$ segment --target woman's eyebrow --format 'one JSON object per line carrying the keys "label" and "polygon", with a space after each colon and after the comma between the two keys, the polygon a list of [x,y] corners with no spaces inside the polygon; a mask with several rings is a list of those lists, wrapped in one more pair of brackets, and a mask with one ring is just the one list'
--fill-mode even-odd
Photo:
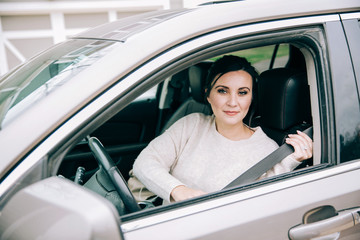
{"label": "woman's eyebrow", "polygon": [[[229,87],[222,85],[218,85],[214,87],[216,88],[214,89],[221,88],[229,89]],[[238,90],[248,89],[250,92],[250,88],[248,87],[240,87]]]}
{"label": "woman's eyebrow", "polygon": [[222,85],[219,85],[215,86],[215,89],[220,87],[223,88],[229,89],[229,87]]}
{"label": "woman's eyebrow", "polygon": [[242,87],[240,88],[239,89],[239,90],[248,89],[250,92],[250,88],[248,87]]}

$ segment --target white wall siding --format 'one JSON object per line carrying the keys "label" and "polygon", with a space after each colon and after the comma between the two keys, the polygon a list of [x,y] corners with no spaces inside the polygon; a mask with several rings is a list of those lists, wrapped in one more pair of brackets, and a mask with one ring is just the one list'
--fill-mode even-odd
{"label": "white wall siding", "polygon": [[66,39],[70,36],[100,24],[113,21],[120,18],[144,12],[171,8],[170,0],[132,0],[100,1],[38,1],[34,2],[30,1],[22,2],[16,1],[0,2],[0,75],[4,74],[8,71],[32,56],[46,49],[52,45],[60,42]]}

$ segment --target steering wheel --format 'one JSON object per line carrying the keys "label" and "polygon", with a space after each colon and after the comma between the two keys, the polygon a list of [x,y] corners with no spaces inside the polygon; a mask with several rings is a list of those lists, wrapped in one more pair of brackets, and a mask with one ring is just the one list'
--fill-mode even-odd
{"label": "steering wheel", "polygon": [[135,199],[133,195],[128,187],[126,182],[118,168],[116,166],[111,158],[101,143],[98,139],[94,137],[90,137],[88,140],[88,144],[100,168],[103,169],[107,176],[113,184],[115,189],[119,195],[123,202],[126,209],[130,212],[135,212],[141,210]]}

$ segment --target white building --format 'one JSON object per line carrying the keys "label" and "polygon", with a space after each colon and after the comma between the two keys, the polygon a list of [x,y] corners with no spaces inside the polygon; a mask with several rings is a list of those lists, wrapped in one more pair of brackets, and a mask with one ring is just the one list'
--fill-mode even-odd
{"label": "white building", "polygon": [[204,0],[108,0],[104,1],[98,0],[79,0],[75,1],[67,0],[0,0],[0,76],[27,59],[57,43],[61,42],[70,36],[92,27],[121,18],[135,14],[162,9],[185,7],[192,7],[206,1]]}

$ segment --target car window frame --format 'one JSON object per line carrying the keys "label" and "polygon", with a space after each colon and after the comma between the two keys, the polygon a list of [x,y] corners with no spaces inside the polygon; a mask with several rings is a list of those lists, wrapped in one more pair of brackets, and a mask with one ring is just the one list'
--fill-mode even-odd
{"label": "car window frame", "polygon": [[[270,31],[273,37],[275,32],[280,32],[284,35],[290,33],[285,28],[297,27],[296,31],[301,30],[301,25],[305,30],[310,26],[317,26],[327,19],[334,19],[334,15],[329,16],[313,17],[307,17],[298,19],[282,20],[279,22],[288,21],[293,22],[293,25],[281,24],[275,24],[269,29],[269,23],[259,23],[260,28],[253,28],[253,25],[240,26],[211,33],[208,35],[215,35],[217,40],[205,39],[209,36],[200,36],[196,48],[192,47],[194,43],[189,41],[172,49],[171,51],[158,55],[155,61],[149,61],[143,65],[141,69],[136,69],[124,79],[120,79],[119,83],[106,90],[98,99],[92,102],[78,113],[70,118],[67,122],[50,135],[36,150],[29,154],[21,164],[33,163],[45,156],[49,156],[49,161],[51,168],[49,174],[55,175],[57,166],[66,153],[74,144],[96,128],[96,125],[100,124],[110,117],[109,113],[115,110],[118,111],[128,103],[134,100],[144,89],[148,89],[161,81],[166,77],[188,66],[193,61],[199,61],[221,53],[227,52],[239,46],[231,44],[238,39],[256,33],[263,38],[266,34],[261,32]],[[242,41],[241,45],[244,49],[258,43],[249,41]],[[176,205],[165,207],[164,210],[169,209],[177,208],[184,205]],[[190,201],[190,205],[198,201],[206,201],[207,197],[202,198],[204,199]],[[210,197],[220,197],[228,193],[218,193]],[[226,37],[222,36],[225,30],[231,32]],[[298,26],[301,19],[308,20]],[[103,99],[112,99],[105,103],[100,101]],[[261,182],[261,184],[273,181],[271,179]],[[234,192],[241,192],[244,188],[239,188]],[[184,51],[184,48],[192,52],[193,54]],[[162,67],[163,71],[156,71]],[[205,51],[200,54],[200,50]],[[169,58],[173,60],[169,63]],[[144,82],[144,78],[149,80]],[[322,69],[319,71],[326,71]]]}
{"label": "car window frame", "polygon": [[[121,216],[122,222],[127,222],[135,219],[139,219],[145,216],[167,211],[173,209],[190,206],[199,202],[205,202],[210,199],[216,198],[220,198],[228,194],[267,185],[274,182],[292,178],[292,177],[308,173],[316,172],[317,171],[328,168],[329,166],[333,166],[333,163],[322,162],[318,162],[318,164],[309,168],[300,170],[296,172],[282,174],[272,177],[257,181],[256,183],[252,183],[244,186],[238,187],[233,188],[228,190],[222,190],[208,194],[208,195],[194,199],[189,200],[178,203],[172,203],[171,205],[161,206],[164,210],[153,209],[149,209],[143,212],[138,212],[130,214],[123,216]],[[223,46],[219,49],[213,51],[215,52],[225,54],[233,51],[228,49],[235,49],[239,50],[235,39],[235,41],[230,43],[228,41],[223,48]],[[308,61],[314,62],[313,57],[314,52],[302,49],[307,55]],[[278,37],[277,35],[275,42],[281,41],[287,34],[293,31],[286,31],[281,33],[284,37]],[[207,60],[207,58],[201,58],[197,59],[197,57],[192,55],[187,56],[194,61],[200,61]],[[267,43],[269,43],[269,39],[266,34],[262,34],[260,38],[266,39]],[[309,71],[315,72],[315,62]],[[242,40],[238,44],[241,45],[245,42],[249,42],[249,40]],[[201,50],[197,50],[195,55],[202,55]],[[319,76],[315,76],[315,84],[317,84]],[[320,136],[316,136],[318,144],[320,142]],[[172,66],[167,67],[170,68],[175,69],[177,67]],[[318,91],[317,87],[312,91],[316,92]],[[319,97],[316,93],[315,98]],[[207,47],[205,51],[209,51]],[[326,52],[326,49],[321,50]],[[248,47],[248,44],[244,44]],[[183,65],[187,67],[189,65]],[[319,125],[317,129],[320,129]],[[316,103],[318,100],[316,98]],[[320,130],[317,132],[320,133]],[[320,48],[320,44],[318,47]],[[320,117],[318,113],[318,117]]]}
{"label": "car window frame", "polygon": [[[315,80],[317,85],[319,81],[324,81],[324,75],[328,74],[329,71],[326,59],[327,50],[322,41],[325,41],[325,34],[321,28],[317,29],[320,30],[311,37],[318,37],[319,42],[315,44],[315,41],[307,46],[308,50],[307,55],[308,60],[313,62],[313,66],[310,67],[316,76]],[[301,170],[296,173],[287,173],[263,180],[256,183],[247,185],[243,187],[238,188],[234,191],[239,192],[242,190],[260,186],[280,180],[288,179],[299,174],[302,174],[314,172],[327,168],[334,165],[334,162],[326,162],[323,160],[319,164],[308,169]],[[177,208],[178,207],[186,206],[200,202],[205,201],[210,198],[216,198],[221,197],[227,194],[226,191],[221,190],[221,191],[213,193],[209,196],[174,204],[179,206],[175,207],[169,206],[161,207],[168,210]],[[236,41],[229,43],[228,39],[222,43],[217,43],[217,49],[212,51],[212,56],[216,52],[223,54],[232,51],[229,49],[236,49]],[[121,217],[122,221],[125,222],[142,217],[147,214],[153,211],[155,214],[164,211],[150,209],[146,210],[146,214],[143,212],[134,213]],[[197,58],[197,56],[190,55],[186,57],[193,59],[192,62],[198,62],[196,61],[206,60],[206,58],[202,57]],[[320,126],[318,126],[319,131],[316,137],[319,144],[323,139],[321,132],[325,130],[323,129],[320,131]],[[254,41],[247,40],[243,40],[238,44],[249,47],[251,41],[254,46]],[[279,31],[284,36],[291,32],[295,35],[294,31],[301,31],[300,28],[295,30]],[[329,106],[329,99],[324,95],[322,100],[327,102],[325,106]],[[260,38],[266,39],[269,41],[265,34],[259,34]],[[276,36],[276,40],[273,42],[280,41],[281,37]],[[202,55],[201,51],[199,48],[196,55]],[[208,45],[204,51],[211,52]],[[320,31],[324,34],[321,36],[317,36]],[[318,86],[312,91],[318,92]],[[277,34],[272,31],[271,35],[275,36]],[[305,42],[303,34],[300,38]],[[328,119],[323,119],[322,121],[328,122]],[[329,91],[327,87],[323,91]],[[226,46],[218,47],[223,44]],[[318,46],[309,46],[314,44]],[[314,50],[319,52],[315,54]],[[326,116],[322,113],[323,118]],[[187,67],[186,63],[183,67]],[[177,67],[171,66],[173,69]],[[303,51],[307,52],[304,48]],[[307,40],[313,41],[313,40],[308,39]],[[317,94],[316,97],[320,97]],[[325,110],[329,112],[329,109]],[[322,153],[325,150],[321,150]],[[331,129],[326,129],[328,131]]]}

